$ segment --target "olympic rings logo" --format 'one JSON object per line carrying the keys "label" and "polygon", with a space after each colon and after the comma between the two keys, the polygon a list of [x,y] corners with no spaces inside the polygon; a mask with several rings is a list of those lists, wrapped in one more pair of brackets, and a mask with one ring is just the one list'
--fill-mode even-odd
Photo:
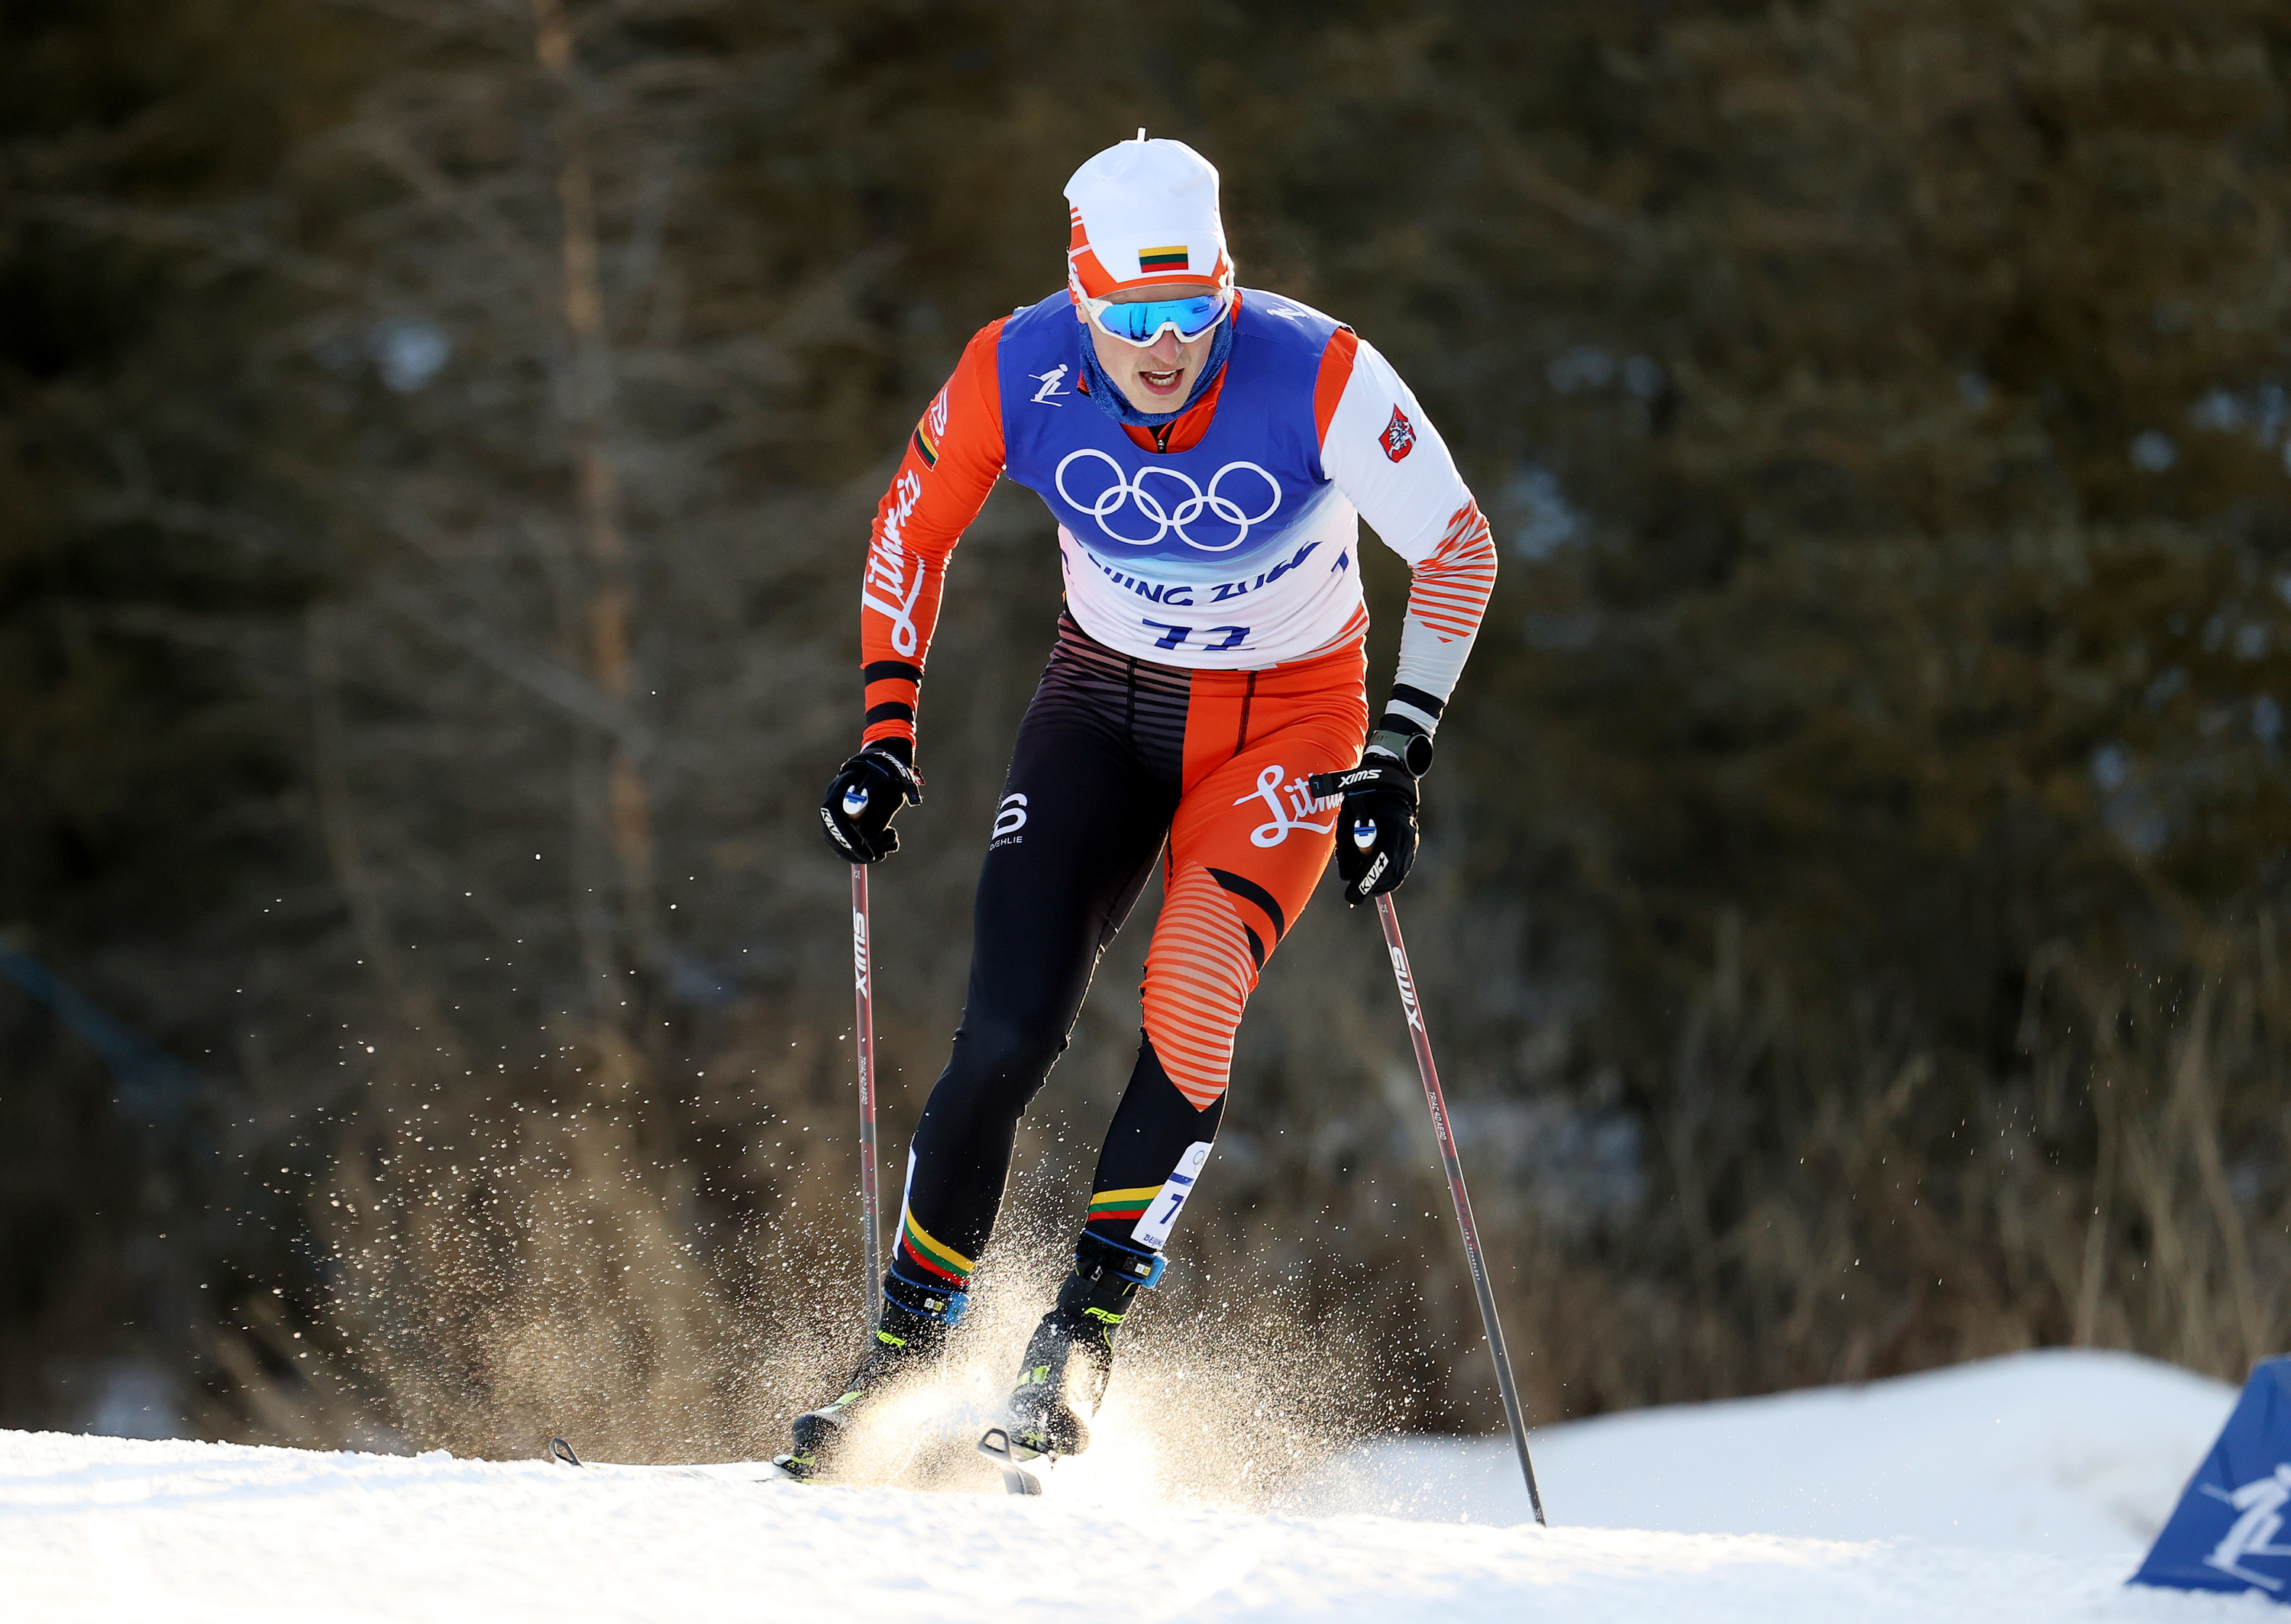
{"label": "olympic rings logo", "polygon": [[[1163,467],[1143,467],[1132,479],[1111,454],[1090,446],[1070,452],[1057,465],[1053,479],[1058,495],[1075,509],[1091,515],[1108,539],[1134,547],[1151,547],[1173,532],[1188,546],[1205,552],[1225,552],[1241,545],[1255,525],[1265,521],[1279,510],[1282,500],[1280,484],[1269,471],[1250,461],[1229,462],[1210,478],[1206,491],[1183,471]],[[1082,458],[1097,458],[1113,470],[1114,482],[1090,502],[1080,501],[1065,486],[1067,467]],[[1270,502],[1255,514],[1245,513],[1239,503],[1221,492],[1222,482],[1237,470],[1247,470],[1263,480],[1270,493]],[[1237,528],[1237,535],[1221,544],[1196,540],[1186,529],[1205,513]],[[1114,529],[1106,520],[1132,504],[1142,519],[1157,527],[1150,535],[1129,535]],[[1186,494],[1169,506],[1145,487],[1147,480],[1155,477],[1182,486]]]}

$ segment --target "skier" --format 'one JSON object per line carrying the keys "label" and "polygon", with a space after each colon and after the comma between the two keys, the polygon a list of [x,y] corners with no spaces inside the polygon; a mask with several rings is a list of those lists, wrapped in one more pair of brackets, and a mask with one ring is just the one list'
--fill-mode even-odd
{"label": "skier", "polygon": [[[1206,1164],[1222,1112],[1236,1026],[1266,961],[1299,915],[1334,849],[1350,904],[1399,886],[1415,855],[1417,780],[1492,588],[1497,562],[1488,527],[1435,430],[1391,366],[1348,327],[1297,301],[1237,285],[1220,219],[1216,170],[1187,145],[1138,134],[1085,162],[1071,180],[1066,287],[980,329],[916,426],[873,524],[861,601],[865,715],[861,747],[830,783],[820,814],[839,856],[871,864],[897,849],[891,817],[922,793],[913,759],[918,693],[950,553],[1001,475],[1040,493],[1057,522],[1065,601],[1049,663],[1020,727],[976,894],[972,968],[961,1023],[913,1138],[878,1331],[840,1395],[798,1418],[782,1467],[799,1477],[826,1473],[861,1407],[940,1349],[962,1311],[1005,1186],[1018,1119],[1066,1041],[1097,961],[1160,858],[1165,894],[1146,961],[1140,1051],[1102,1149],[1072,1270],[1027,1346],[1007,1429],[1017,1460],[1081,1451],[1136,1291],[1158,1283],[1171,1229]],[[1359,515],[1413,571],[1396,679],[1376,731],[1368,729]]]}

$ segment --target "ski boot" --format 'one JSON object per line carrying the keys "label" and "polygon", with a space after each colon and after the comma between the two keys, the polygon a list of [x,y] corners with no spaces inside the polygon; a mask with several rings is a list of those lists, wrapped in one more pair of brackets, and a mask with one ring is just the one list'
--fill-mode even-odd
{"label": "ski boot", "polygon": [[967,1294],[919,1287],[895,1273],[885,1279],[880,1323],[872,1335],[870,1347],[838,1397],[796,1418],[791,1426],[794,1449],[773,1462],[791,1477],[808,1482],[832,1473],[858,1411],[887,1387],[929,1363],[942,1351],[948,1333],[967,1306]]}
{"label": "ski boot", "polygon": [[1055,1306],[1041,1320],[1025,1349],[1020,1379],[1010,1398],[1009,1427],[989,1429],[979,1449],[998,1461],[1011,1492],[1039,1493],[1041,1482],[1029,1468],[1033,1463],[1083,1452],[1090,1441],[1087,1416],[1096,1411],[1111,1378],[1113,1336],[1124,1323],[1136,1291],[1158,1284],[1166,1265],[1163,1258],[1117,1246],[1086,1233],[1081,1237],[1073,1270],[1065,1280]]}

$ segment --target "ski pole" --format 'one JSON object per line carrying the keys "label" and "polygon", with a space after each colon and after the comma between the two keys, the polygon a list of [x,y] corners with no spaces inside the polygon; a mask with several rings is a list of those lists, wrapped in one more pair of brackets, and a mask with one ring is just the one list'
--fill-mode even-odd
{"label": "ski pole", "polygon": [[866,865],[851,864],[851,898],[856,1008],[855,1050],[856,1058],[860,1131],[861,1178],[864,1233],[865,1300],[870,1330],[879,1328],[882,1272],[880,1259],[875,1111],[875,1076],[872,1006],[869,896]]}
{"label": "ski pole", "polygon": [[1377,896],[1379,915],[1402,1000],[1483,1317],[1503,1405],[1536,1523],[1547,1525],[1528,1448],[1526,1428],[1469,1202],[1461,1166],[1391,894]]}

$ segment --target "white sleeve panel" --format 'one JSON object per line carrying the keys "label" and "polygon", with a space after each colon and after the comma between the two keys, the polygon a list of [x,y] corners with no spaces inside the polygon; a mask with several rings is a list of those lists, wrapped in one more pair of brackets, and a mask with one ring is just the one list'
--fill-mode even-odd
{"label": "white sleeve panel", "polygon": [[1439,548],[1452,515],[1473,500],[1440,436],[1399,374],[1370,343],[1360,340],[1350,374],[1321,447],[1323,470],[1387,544],[1413,567]]}
{"label": "white sleeve panel", "polygon": [[1497,563],[1491,533],[1444,443],[1403,380],[1374,348],[1363,341],[1322,446],[1323,470],[1387,543],[1411,566],[1412,581],[1397,667],[1392,712],[1431,733],[1463,667],[1492,590]]}

